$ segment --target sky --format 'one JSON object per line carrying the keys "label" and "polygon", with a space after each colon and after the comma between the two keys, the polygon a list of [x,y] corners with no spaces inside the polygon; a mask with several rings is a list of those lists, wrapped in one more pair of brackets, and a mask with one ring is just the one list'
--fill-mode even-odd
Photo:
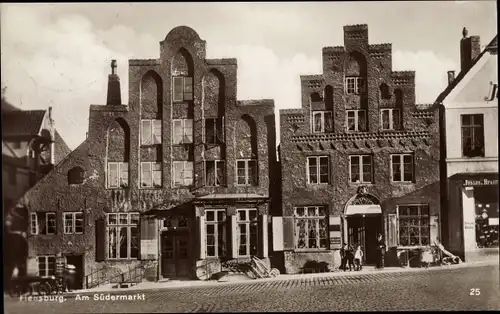
{"label": "sky", "polygon": [[480,35],[482,45],[488,44],[497,32],[496,1],[470,1],[372,2],[193,3],[129,3],[1,4],[1,70],[2,86],[6,87],[6,100],[25,110],[52,107],[56,126],[72,150],[85,139],[88,128],[89,105],[94,104],[105,104],[110,61],[116,58],[121,82],[123,103],[128,103],[128,59],[159,58],[159,43],[173,27],[184,25],[193,28],[207,44],[207,58],[238,58],[238,100],[270,98],[275,100],[276,110],[287,108],[300,108],[300,75],[322,74],[321,55],[323,46],[343,46],[343,25],[368,24],[370,44],[392,43],[393,55],[393,70],[416,70],[416,97],[418,103],[432,103],[447,84],[447,70],[459,70],[459,45],[463,27],[467,27],[470,35]]}

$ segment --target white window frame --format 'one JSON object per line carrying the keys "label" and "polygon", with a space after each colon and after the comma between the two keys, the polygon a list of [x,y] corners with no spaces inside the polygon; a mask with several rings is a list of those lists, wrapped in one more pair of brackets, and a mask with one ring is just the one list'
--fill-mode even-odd
{"label": "white window frame", "polygon": [[[106,213],[106,241],[107,247],[106,254],[108,260],[134,260],[140,258],[139,245],[140,247],[140,231],[139,227],[140,223],[140,212],[130,212],[126,213]],[[119,234],[120,236],[120,229],[124,227],[127,228],[127,237],[128,241],[127,246],[127,257],[119,257],[120,247]],[[109,234],[111,229],[116,229],[115,235],[117,239],[115,244],[116,246],[115,251],[117,256],[113,257],[110,256],[110,241]],[[136,228],[137,236],[137,245],[138,247],[137,252],[137,257],[131,257],[132,245],[132,228]],[[127,223],[121,223],[120,218],[127,216]],[[116,223],[110,223],[112,215],[116,217]],[[137,222],[134,224],[134,220]]]}
{"label": "white window frame", "polygon": [[[173,102],[177,102],[192,101],[194,100],[193,89],[193,77],[191,76],[173,76],[172,79],[172,98]],[[182,80],[182,99],[177,99],[175,98],[176,94],[175,89],[175,81],[177,80]],[[186,85],[189,80],[191,81],[190,86],[191,86],[191,90],[190,92],[186,91]],[[187,99],[186,95],[188,95],[191,94],[191,99]]]}
{"label": "white window frame", "polygon": [[[162,162],[158,162],[152,161],[154,162],[141,162],[140,173],[140,187],[143,188],[161,188],[162,186]],[[150,182],[146,182],[146,185],[143,185],[144,181],[143,176],[144,178],[144,171],[148,166],[151,173],[151,178]],[[155,181],[155,175],[159,177],[160,183],[155,185],[154,183]],[[159,168],[159,170],[156,170],[155,167]]]}
{"label": "white window frame", "polygon": [[[421,221],[422,217],[421,210],[422,207],[427,207],[428,211],[427,218],[429,231],[428,232],[429,237],[428,241],[430,246],[431,229],[430,231],[431,225],[431,219],[430,204],[402,204],[397,206],[397,243],[398,247],[417,247],[428,246],[426,245],[422,245],[421,226],[422,228]],[[401,217],[414,217],[416,216],[410,216],[406,215],[402,216],[400,215],[400,211],[401,207],[410,207],[414,206],[418,207],[418,215],[417,215],[419,222],[419,244],[415,246],[409,245],[402,245],[400,240],[401,238],[401,228],[400,230],[401,222]]]}
{"label": "white window frame", "polygon": [[[237,210],[237,257],[247,257],[252,256],[250,249],[252,244],[251,239],[250,227],[255,225],[256,229],[256,238],[257,243],[255,243],[257,250],[253,256],[259,255],[259,242],[260,234],[259,236],[258,216],[258,212],[256,208],[242,208]],[[245,248],[245,254],[240,254],[241,238],[242,233],[240,226],[245,224],[245,229],[246,243],[244,243]],[[245,220],[240,220],[240,212],[245,212]],[[255,213],[255,220],[250,220],[250,214],[251,212]]]}
{"label": "white window frame", "polygon": [[[305,250],[329,250],[329,227],[327,207],[325,206],[295,206],[294,209],[294,249],[298,251]],[[314,223],[316,234],[317,248],[310,248],[308,243],[309,237],[308,233],[306,236],[306,240],[305,247],[299,248],[298,243],[299,238],[298,235],[298,220],[305,220],[306,222],[305,230],[308,232],[310,223]],[[325,220],[326,222],[326,241],[326,247],[322,248],[321,247],[320,226],[320,220]],[[308,214],[308,208],[315,208],[315,216],[309,216]],[[296,209],[303,208],[305,213],[303,216],[299,216]],[[320,208],[324,208],[325,215],[319,216]]]}
{"label": "white window frame", "polygon": [[[162,142],[162,120],[156,119],[142,119],[141,122],[141,126],[140,130],[141,134],[141,145],[145,146],[148,145],[152,145],[161,144]],[[149,126],[151,137],[150,142],[147,141],[144,137],[143,129],[145,124],[149,124]],[[158,125],[160,129],[158,131],[157,129]]]}
{"label": "white window frame", "polygon": [[[380,121],[381,129],[384,130],[398,130],[400,127],[401,121],[400,110],[391,108],[389,109],[380,109]],[[384,112],[389,112],[389,128],[384,128],[383,117]],[[395,116],[399,117],[399,125],[395,125],[394,120]]]}
{"label": "white window frame", "polygon": [[[204,247],[205,251],[205,256],[212,258],[223,257],[227,255],[227,239],[224,242],[225,247],[226,245],[224,252],[226,253],[223,255],[219,255],[219,246],[222,246],[219,242],[219,230],[218,226],[221,225],[225,234],[226,238],[227,238],[227,216],[226,209],[205,209],[205,243]],[[208,225],[214,225],[214,255],[209,255],[208,252]],[[207,218],[207,212],[213,212],[214,216],[214,220],[210,222]],[[223,211],[224,215],[224,220],[219,222],[218,217],[218,213]]]}
{"label": "white window frame", "polygon": [[32,235],[36,235],[39,234],[39,227],[37,217],[37,213],[30,213],[30,232]]}
{"label": "white window frame", "polygon": [[[363,77],[355,76],[345,77],[345,91],[347,95],[361,95],[361,94],[365,93],[366,87],[366,81]],[[354,90],[350,92],[349,85],[350,83],[354,85]]]}
{"label": "white window frame", "polygon": [[[366,110],[347,110],[346,113],[346,130],[349,132],[366,132],[367,128],[367,117]],[[354,123],[355,129],[353,130],[349,130],[349,112],[353,112],[354,113],[355,125]],[[365,125],[363,130],[360,130],[360,126],[359,113],[362,112],[364,113]]]}
{"label": "white window frame", "polygon": [[[172,172],[173,176],[172,177],[172,187],[188,187],[193,185],[194,183],[194,162],[192,161],[173,161],[172,166],[173,167]],[[183,165],[181,177],[181,181],[183,181],[183,183],[179,185],[176,185],[175,180],[176,175],[175,171],[176,167],[175,168],[176,164],[181,164]],[[186,178],[184,174],[188,172],[186,169],[187,162],[192,164],[192,168],[193,170],[191,176],[191,183],[187,184],[186,181],[190,178]]]}
{"label": "white window frame", "polygon": [[[259,174],[258,176],[259,169],[257,159],[236,159],[236,168],[235,166],[236,174],[235,176],[236,180],[235,185],[239,186],[258,186],[259,182]],[[242,162],[243,160],[245,163],[245,183],[243,184],[239,184],[238,181],[239,176],[238,175],[238,162]],[[255,164],[255,170],[257,173],[255,174],[256,178],[256,180],[255,185],[250,184],[251,180],[251,179],[249,175],[249,168],[250,170],[249,163],[252,160]]]}
{"label": "white window frame", "polygon": [[[373,159],[372,155],[350,155],[349,158],[349,180],[350,184],[373,183],[374,177],[374,170]],[[371,181],[364,181],[363,176],[364,175],[363,168],[363,157],[369,157],[370,159]],[[358,176],[359,174],[359,181],[355,182],[352,181],[352,159],[353,157],[357,157],[359,158],[358,163],[359,171]]]}
{"label": "white window frame", "polygon": [[[193,138],[194,128],[194,120],[192,119],[173,119],[172,122],[172,145],[192,144],[194,140]],[[182,136],[181,142],[177,143],[173,140],[175,140],[175,136],[176,130],[175,131],[176,122],[181,122]],[[191,121],[191,134],[186,133],[186,123],[187,121]],[[191,139],[189,140],[191,141],[185,141],[186,137]]]}
{"label": "white window frame", "polygon": [[[205,180],[205,186],[225,186],[226,181],[226,177],[225,172],[226,174],[225,161],[223,160],[206,160],[204,161],[205,165],[204,166],[205,172],[204,176]],[[214,163],[214,185],[208,185],[207,180],[208,173],[207,172],[208,170],[207,163],[212,162]],[[218,164],[219,164],[222,163],[223,173],[223,182],[221,183],[217,183],[218,173]]]}
{"label": "white window frame", "polygon": [[[84,222],[84,216],[83,212],[63,212],[63,218],[64,234],[83,234],[84,232],[85,227]],[[76,222],[77,220],[81,220],[82,230],[81,232],[77,232],[76,229]],[[70,224],[69,227],[66,223],[67,221],[67,217],[69,217]],[[77,218],[77,215],[81,215],[81,218]]]}
{"label": "white window frame", "polygon": [[[330,183],[330,161],[329,156],[308,156],[307,158],[306,167],[307,183],[310,184],[321,184],[326,185]],[[310,160],[312,159],[316,159],[316,160],[317,182],[311,182],[310,169]],[[321,165],[321,161],[322,159],[326,159],[328,168],[327,175],[327,182],[321,182]]]}
{"label": "white window frame", "polygon": [[[108,162],[107,165],[106,182],[108,190],[109,189],[125,188],[129,186],[129,178],[128,174],[129,170],[128,165],[129,167],[128,162]],[[110,169],[112,165],[117,165],[117,170],[118,170],[116,182],[110,182],[110,175],[111,171]],[[126,172],[125,172],[121,170],[126,170]],[[122,174],[126,173],[126,176]]]}
{"label": "white window frame", "polygon": [[[391,166],[390,168],[391,182],[405,183],[409,183],[414,182],[415,178],[415,169],[414,154],[410,153],[404,153],[402,154],[392,154],[390,155],[391,161],[390,159]],[[407,180],[404,176],[404,172],[405,168],[404,159],[405,155],[411,157],[411,164],[412,178],[411,180]],[[396,181],[392,180],[394,179],[393,166],[393,157],[398,157],[399,159],[399,163],[401,176],[401,180]]]}
{"label": "white window frame", "polygon": [[[312,112],[312,132],[315,133],[325,133],[325,114],[329,113],[331,116],[332,130],[333,128],[333,112],[330,110],[317,110],[313,111]],[[321,123],[320,130],[316,130],[315,128],[316,126],[315,120],[315,116],[319,114],[320,116],[321,114]]]}
{"label": "white window frame", "polygon": [[[224,137],[225,137],[224,126],[224,116],[220,117],[207,117],[203,119],[203,143],[211,145],[216,145],[221,144],[225,142]],[[208,142],[207,139],[207,134],[206,136],[208,121],[210,120],[212,124],[213,122],[214,128],[214,134],[215,142]],[[220,126],[220,132],[217,131]],[[219,139],[219,135],[220,133],[220,137]]]}
{"label": "white window frame", "polygon": [[[38,276],[54,276],[56,271],[56,256],[54,255],[41,255],[36,257],[37,265],[37,272]],[[44,274],[40,274],[40,263],[41,259],[45,259],[45,265]],[[52,265],[54,266],[52,274],[50,271],[52,269],[49,267],[50,263],[50,259],[52,259]]]}
{"label": "white window frame", "polygon": [[[36,235],[41,235],[40,231],[38,218],[42,216],[38,216],[40,215],[45,215],[45,233],[42,234],[45,235],[55,235],[57,232],[57,227],[56,212],[38,212],[34,213],[30,213],[30,228],[31,234]],[[53,233],[49,233],[49,220],[53,221],[54,223],[54,231]]]}

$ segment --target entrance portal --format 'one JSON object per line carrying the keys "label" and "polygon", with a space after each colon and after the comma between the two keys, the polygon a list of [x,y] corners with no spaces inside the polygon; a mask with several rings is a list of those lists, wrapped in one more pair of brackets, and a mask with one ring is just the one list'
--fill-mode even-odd
{"label": "entrance portal", "polygon": [[162,259],[161,263],[162,267],[162,275],[164,278],[183,277],[189,277],[191,273],[191,264],[189,246],[189,233],[184,231],[166,231],[161,234],[161,241]]}
{"label": "entrance portal", "polygon": [[353,247],[355,250],[358,243],[362,247],[364,254],[364,264],[376,264],[377,234],[381,233],[382,227],[381,229],[382,222],[381,215],[376,215],[372,216],[350,216],[346,218],[348,230],[348,245]]}
{"label": "entrance portal", "polygon": [[81,289],[83,288],[84,266],[84,255],[82,254],[75,254],[69,255],[69,254],[65,256],[66,258],[66,264],[75,266],[76,273],[74,278],[73,287],[70,287],[72,290]]}

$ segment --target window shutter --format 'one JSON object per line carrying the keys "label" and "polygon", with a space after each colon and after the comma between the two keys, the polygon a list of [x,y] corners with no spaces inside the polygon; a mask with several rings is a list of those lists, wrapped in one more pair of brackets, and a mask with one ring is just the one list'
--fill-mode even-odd
{"label": "window shutter", "polygon": [[283,226],[284,226],[283,217],[272,217],[272,233],[273,245],[272,250],[275,251],[283,251],[284,247]]}
{"label": "window shutter", "polygon": [[387,244],[388,248],[393,247],[397,247],[398,245],[398,230],[397,215],[395,214],[389,214],[386,219],[387,229],[388,230],[387,237]]}
{"label": "window shutter", "polygon": [[294,232],[295,234],[294,225],[294,218],[292,217],[283,217],[283,250],[294,250],[295,246],[294,239],[295,237]]}
{"label": "window shutter", "polygon": [[339,216],[329,216],[328,218],[329,226],[328,231],[329,229],[329,237],[330,249],[340,249],[342,245],[342,232],[341,217]]}
{"label": "window shutter", "polygon": [[106,258],[106,227],[105,218],[98,218],[95,223],[96,229],[96,248],[95,253],[96,261],[99,262],[104,261]]}
{"label": "window shutter", "polygon": [[143,216],[140,220],[140,230],[141,248],[140,252],[142,260],[156,259],[158,252],[157,221],[154,216]]}
{"label": "window shutter", "polygon": [[430,216],[430,227],[429,225],[430,231],[430,239],[429,244],[431,245],[435,245],[435,243],[439,243],[440,242],[439,231],[439,217],[436,215],[432,215],[434,216]]}
{"label": "window shutter", "polygon": [[206,237],[205,220],[205,216],[198,216],[196,222],[197,220],[197,233],[199,237],[199,246],[198,244],[199,251],[198,253],[199,259],[205,259],[206,257]]}
{"label": "window shutter", "polygon": [[258,216],[258,253],[259,257],[265,258],[268,257],[268,233],[267,214],[262,214]]}

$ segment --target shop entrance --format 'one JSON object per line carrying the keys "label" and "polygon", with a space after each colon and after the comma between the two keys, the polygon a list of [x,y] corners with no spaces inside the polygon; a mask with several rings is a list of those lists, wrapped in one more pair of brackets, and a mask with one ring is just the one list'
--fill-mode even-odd
{"label": "shop entrance", "polygon": [[165,278],[179,278],[177,277],[185,278],[190,276],[191,270],[190,272],[191,265],[189,245],[189,233],[186,231],[166,231],[161,233],[161,243],[162,259],[161,263],[162,267],[162,276]]}
{"label": "shop entrance", "polygon": [[380,215],[367,216],[363,217],[362,215],[354,215],[346,217],[348,233],[348,245],[356,249],[357,245],[361,245],[364,253],[364,259],[363,263],[369,265],[376,264],[377,252],[377,236],[382,230],[382,216]]}
{"label": "shop entrance", "polygon": [[69,254],[65,256],[66,258],[66,264],[75,266],[75,270],[76,272],[74,277],[73,286],[74,287],[69,287],[73,290],[81,289],[83,288],[84,262],[84,255],[82,254]]}

